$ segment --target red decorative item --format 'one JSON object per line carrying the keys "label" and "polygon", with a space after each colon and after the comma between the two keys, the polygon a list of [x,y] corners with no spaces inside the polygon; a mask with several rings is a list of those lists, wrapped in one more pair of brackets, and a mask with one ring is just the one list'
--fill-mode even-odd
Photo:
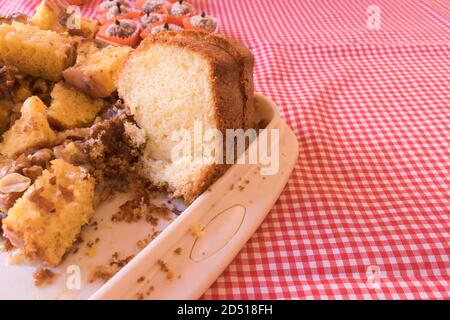
{"label": "red decorative item", "polygon": [[[192,16],[188,17],[187,16],[184,20],[183,18],[183,27],[186,29],[197,30],[211,32],[216,32],[217,30],[217,21],[215,21],[215,29],[213,30],[207,30],[206,28],[202,28],[191,23],[191,20]],[[203,12],[202,14],[204,14]]]}
{"label": "red decorative item", "polygon": [[[121,45],[125,45],[135,47],[139,44],[140,40],[139,36],[141,29],[139,22],[132,20],[135,24],[136,28],[134,32],[129,36],[125,37],[113,36],[107,34],[107,28],[112,24],[103,25],[99,30],[96,37],[97,39],[107,43],[117,45],[117,44]],[[114,24],[120,23],[121,20],[115,20]]]}
{"label": "red decorative item", "polygon": [[[192,16],[195,15],[195,7],[194,9],[191,5],[191,11],[187,15],[175,16],[171,14],[172,8],[175,3],[181,1],[176,1],[170,6],[169,11],[169,15],[167,21],[170,23],[175,24],[181,27],[183,27],[183,20]],[[184,3],[188,3],[190,6],[191,4],[187,2]]]}

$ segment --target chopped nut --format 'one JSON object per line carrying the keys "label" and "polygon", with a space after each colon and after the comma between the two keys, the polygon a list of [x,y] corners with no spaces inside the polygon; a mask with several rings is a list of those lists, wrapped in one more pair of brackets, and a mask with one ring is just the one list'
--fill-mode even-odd
{"label": "chopped nut", "polygon": [[13,207],[16,201],[22,194],[23,193],[9,193],[7,194],[0,194],[0,211],[6,212],[12,207]]}
{"label": "chopped nut", "polygon": [[31,164],[43,167],[43,168],[47,168],[49,163],[53,158],[53,151],[47,148],[45,148],[39,150],[32,154],[30,160],[31,160]]}
{"label": "chopped nut", "polygon": [[76,165],[80,165],[84,164],[88,162],[88,156],[79,148],[77,143],[75,142],[70,142],[66,144],[54,147],[53,151],[56,159],[62,159],[72,164]]}
{"label": "chopped nut", "polygon": [[33,89],[33,93],[38,95],[41,94],[47,93],[49,89],[49,86],[47,82],[43,79],[37,79],[32,88]]}
{"label": "chopped nut", "polygon": [[28,168],[24,168],[22,171],[24,176],[30,178],[33,183],[35,179],[36,180],[37,177],[41,176],[43,171],[42,167],[35,165],[31,166],[33,167]]}
{"label": "chopped nut", "polygon": [[3,177],[0,181],[0,191],[5,194],[15,192],[13,193],[18,193],[23,192],[28,189],[31,183],[31,179],[20,174],[16,173],[10,173]]}
{"label": "chopped nut", "polygon": [[10,172],[20,173],[24,167],[25,168],[32,166],[31,165],[31,163],[27,156],[25,154],[21,154],[20,156],[15,159],[10,170]]}

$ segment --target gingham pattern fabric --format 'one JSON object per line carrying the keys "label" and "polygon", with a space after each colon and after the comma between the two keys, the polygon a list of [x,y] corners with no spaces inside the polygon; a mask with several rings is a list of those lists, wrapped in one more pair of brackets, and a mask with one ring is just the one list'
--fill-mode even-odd
{"label": "gingham pattern fabric", "polygon": [[[450,219],[450,174],[450,71],[449,0],[400,1],[384,0],[314,0],[197,0],[195,6],[219,18],[222,32],[240,39],[250,47],[256,57],[255,76],[256,89],[270,97],[278,104],[285,119],[298,137],[300,154],[292,176],[280,198],[260,228],[218,280],[203,296],[207,299],[425,299],[450,298]],[[37,1],[12,1],[0,0],[0,12],[21,10],[30,13]],[[96,0],[82,8],[83,14],[92,15]]]}

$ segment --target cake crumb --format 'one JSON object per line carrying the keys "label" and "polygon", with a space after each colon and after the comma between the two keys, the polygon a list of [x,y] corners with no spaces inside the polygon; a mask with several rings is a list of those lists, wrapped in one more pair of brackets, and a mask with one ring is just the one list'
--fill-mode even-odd
{"label": "cake crumb", "polygon": [[112,267],[102,266],[96,266],[90,277],[88,283],[92,283],[98,280],[105,282],[107,281],[119,271]]}
{"label": "cake crumb", "polygon": [[173,271],[172,271],[168,268],[167,263],[160,259],[157,262],[159,266],[161,271],[166,273],[166,277],[168,281],[169,280],[173,279],[174,275]]}
{"label": "cake crumb", "polygon": [[48,269],[40,267],[33,273],[34,281],[35,286],[49,285],[49,284],[53,283],[55,275],[56,275],[54,272]]}
{"label": "cake crumb", "polygon": [[149,239],[145,238],[146,239],[138,240],[136,244],[139,249],[142,249],[146,247],[146,246],[150,241]]}
{"label": "cake crumb", "polygon": [[22,253],[18,252],[16,252],[9,256],[7,261],[7,265],[15,265],[19,264],[23,262],[25,257],[24,256]]}
{"label": "cake crumb", "polygon": [[154,286],[152,286],[154,285],[150,286],[146,293],[147,297],[148,296],[154,291]]}
{"label": "cake crumb", "polygon": [[96,253],[96,249],[92,247],[87,247],[85,252],[86,256],[91,257],[95,257],[97,252]]}
{"label": "cake crumb", "polygon": [[146,277],[142,276],[138,278],[137,281],[139,283],[143,282],[145,279],[145,278]]}
{"label": "cake crumb", "polygon": [[183,248],[179,247],[174,250],[174,254],[179,255],[181,254],[182,250],[182,249]]}
{"label": "cake crumb", "polygon": [[126,258],[120,258],[119,252],[114,252],[108,262],[107,266],[100,265],[95,267],[89,279],[89,283],[93,283],[94,281],[99,280],[105,282],[113,276],[129,262],[134,256],[134,255],[127,256]]}
{"label": "cake crumb", "polygon": [[138,294],[137,292],[136,299],[139,300],[143,300],[144,298],[144,294],[140,292]]}
{"label": "cake crumb", "polygon": [[14,247],[11,242],[10,242],[8,238],[4,237],[0,234],[0,239],[2,243],[2,246],[0,252],[9,252],[13,250],[14,248]]}
{"label": "cake crumb", "polygon": [[199,238],[204,236],[205,234],[204,230],[203,232],[203,227],[202,225],[198,223],[191,226],[190,229],[191,234],[195,237],[199,237]]}
{"label": "cake crumb", "polygon": [[169,208],[164,205],[159,206],[152,203],[149,201],[155,196],[151,193],[138,194],[135,198],[127,201],[119,207],[119,211],[112,215],[111,220],[113,222],[121,222],[123,221],[128,223],[137,222],[144,218],[148,222],[153,226],[157,226],[159,222],[159,217],[169,218],[171,212]]}

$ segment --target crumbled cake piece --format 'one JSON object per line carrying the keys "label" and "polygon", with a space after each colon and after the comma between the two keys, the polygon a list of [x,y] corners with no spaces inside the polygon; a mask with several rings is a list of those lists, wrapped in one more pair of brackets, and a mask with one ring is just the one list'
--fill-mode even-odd
{"label": "crumbled cake piece", "polygon": [[34,96],[27,99],[24,103],[21,110],[21,118],[15,122],[11,128],[3,134],[3,142],[0,146],[0,152],[10,158],[13,158],[20,154],[30,150],[45,147],[55,138],[55,134],[49,125],[46,114],[46,107],[38,97]]}
{"label": "crumbled cake piece", "polygon": [[92,124],[97,114],[104,106],[104,101],[101,99],[95,99],[90,97],[64,82],[60,82],[56,84],[51,92],[52,101],[47,113],[48,119],[51,124],[59,129],[71,129],[79,127],[84,127]]}
{"label": "crumbled cake piece", "polygon": [[69,34],[75,36],[80,36],[84,38],[92,38],[95,36],[99,29],[99,24],[97,20],[84,17],[80,17],[80,29],[74,28],[69,29]]}
{"label": "crumbled cake piece", "polygon": [[91,39],[85,39],[83,38],[79,40],[77,48],[77,61],[75,62],[79,63],[85,60],[90,56],[95,53],[100,51],[100,49],[95,41]]}
{"label": "crumbled cake piece", "polygon": [[130,120],[127,110],[119,101],[110,108],[100,114],[97,121],[90,129],[89,135],[82,143],[83,149],[89,158],[89,163],[92,168],[92,173],[100,186],[106,183],[108,187],[116,191],[123,189],[131,180],[135,181],[134,167],[140,154],[140,150],[134,147],[129,143],[129,139],[125,134],[124,124]]}
{"label": "crumbled cake piece", "polygon": [[37,257],[49,266],[57,266],[66,252],[70,249],[77,238],[83,225],[87,224],[93,214],[94,180],[80,169],[60,159],[51,161],[51,167],[45,171],[15,204],[8,212],[7,216],[2,222],[5,236],[28,257]]}
{"label": "crumbled cake piece", "polygon": [[10,24],[0,24],[0,58],[4,63],[13,65],[23,72],[37,77],[41,77],[48,80],[57,81],[62,78],[62,71],[75,63],[76,55],[76,45],[70,38],[52,31],[44,30],[37,27],[16,22]]}
{"label": "crumbled cake piece", "polygon": [[157,194],[151,190],[146,190],[145,187],[143,189],[139,189],[131,200],[128,200],[119,207],[119,211],[115,213],[110,217],[113,222],[125,222],[129,223],[136,222],[142,219],[144,219],[154,226],[158,226],[159,218],[171,219],[171,210],[164,204],[157,205],[151,201],[156,198]]}
{"label": "crumbled cake piece", "polygon": [[49,284],[53,283],[54,279],[56,275],[54,272],[46,268],[43,268],[39,267],[33,274],[33,276],[35,280],[34,282],[35,286],[49,285]]}
{"label": "crumbled cake piece", "polygon": [[66,5],[63,5],[63,1],[53,0],[43,0],[36,8],[35,14],[30,18],[29,22],[33,25],[38,27],[41,29],[54,31],[60,33],[68,31],[66,25],[63,23],[67,20],[68,14],[66,11]]}
{"label": "crumbled cake piece", "polygon": [[109,96],[117,89],[116,84],[116,79],[119,68],[132,49],[126,46],[109,46],[91,55],[74,66],[67,69],[63,72],[64,77],[66,81],[83,92],[93,97],[104,98]]}

